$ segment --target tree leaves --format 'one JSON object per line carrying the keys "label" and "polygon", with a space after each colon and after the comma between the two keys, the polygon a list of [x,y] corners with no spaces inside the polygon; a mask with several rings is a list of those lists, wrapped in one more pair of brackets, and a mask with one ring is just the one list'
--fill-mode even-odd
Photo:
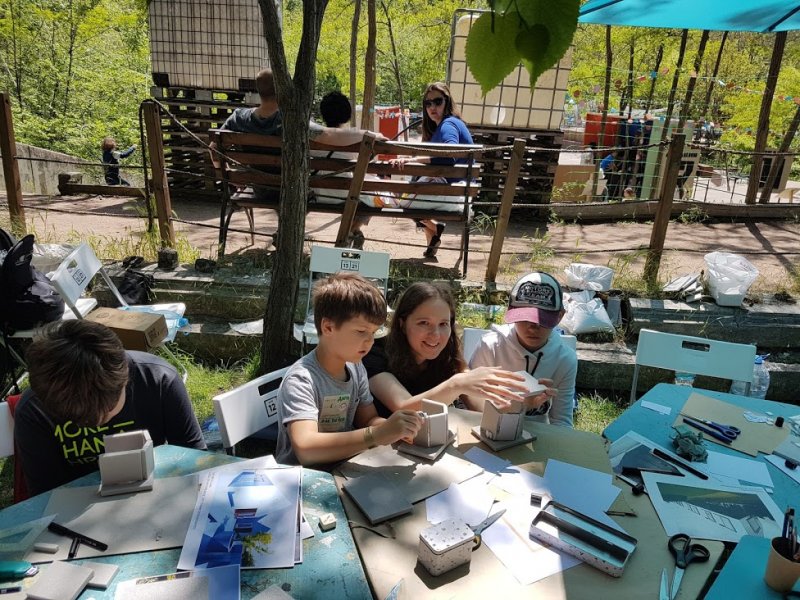
{"label": "tree leaves", "polygon": [[468,66],[485,94],[498,85],[521,62],[529,72],[532,88],[540,75],[555,64],[568,49],[576,29],[580,0],[495,0],[493,12],[485,13],[474,22],[467,39],[466,56]]}

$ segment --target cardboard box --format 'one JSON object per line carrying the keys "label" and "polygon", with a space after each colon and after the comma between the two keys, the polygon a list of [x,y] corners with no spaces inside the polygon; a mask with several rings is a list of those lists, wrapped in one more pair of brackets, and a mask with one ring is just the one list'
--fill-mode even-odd
{"label": "cardboard box", "polygon": [[113,308],[99,307],[86,316],[86,320],[102,324],[113,330],[119,337],[125,349],[147,351],[160,345],[166,337],[168,332],[165,317],[160,314],[122,310]]}

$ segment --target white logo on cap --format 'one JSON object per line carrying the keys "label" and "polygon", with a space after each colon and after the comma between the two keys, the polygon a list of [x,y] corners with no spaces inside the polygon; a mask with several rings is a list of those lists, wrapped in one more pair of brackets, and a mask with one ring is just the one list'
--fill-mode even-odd
{"label": "white logo on cap", "polygon": [[515,305],[521,304],[538,307],[548,310],[557,310],[555,299],[555,290],[551,285],[544,283],[525,282],[520,287],[516,294]]}

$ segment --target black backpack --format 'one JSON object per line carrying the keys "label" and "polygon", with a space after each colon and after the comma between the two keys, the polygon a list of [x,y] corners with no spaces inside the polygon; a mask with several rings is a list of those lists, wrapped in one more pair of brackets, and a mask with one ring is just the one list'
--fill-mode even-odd
{"label": "black backpack", "polygon": [[30,329],[40,324],[60,320],[64,314],[65,302],[46,277],[31,265],[34,240],[34,235],[28,235],[18,241],[10,234],[0,228],[0,251],[8,251],[0,267],[0,327],[7,332]]}

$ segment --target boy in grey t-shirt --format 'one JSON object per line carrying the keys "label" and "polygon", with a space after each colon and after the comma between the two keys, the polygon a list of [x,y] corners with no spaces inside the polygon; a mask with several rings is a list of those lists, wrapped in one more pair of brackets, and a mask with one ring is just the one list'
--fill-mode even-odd
{"label": "boy in grey t-shirt", "polygon": [[319,340],[317,348],[296,362],[288,371],[278,392],[279,435],[275,456],[278,463],[307,465],[330,463],[348,458],[368,448],[414,437],[422,424],[415,411],[397,411],[388,419],[380,418],[374,406],[365,370],[360,361],[372,347],[375,331],[385,322],[387,310],[385,299],[376,287],[357,274],[338,273],[316,284],[313,293],[314,318]]}

